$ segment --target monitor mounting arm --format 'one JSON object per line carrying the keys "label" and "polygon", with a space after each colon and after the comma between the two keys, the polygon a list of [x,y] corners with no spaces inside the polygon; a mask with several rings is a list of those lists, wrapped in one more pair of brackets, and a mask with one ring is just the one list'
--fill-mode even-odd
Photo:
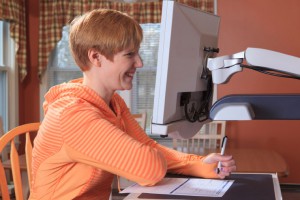
{"label": "monitor mounting arm", "polygon": [[252,66],[259,68],[273,70],[284,73],[289,74],[300,78],[300,58],[281,53],[264,49],[252,48],[247,48],[246,51],[237,53],[232,55],[223,56],[214,58],[209,58],[207,65],[208,69],[212,72],[213,81],[215,84],[219,84],[226,83],[230,78],[234,74],[241,71],[244,66],[243,63],[245,61],[250,65],[249,68]]}
{"label": "monitor mounting arm", "polygon": [[[264,119],[300,119],[300,94],[295,95],[230,95],[219,100],[211,107],[210,118],[214,120],[241,120]],[[276,75],[291,78],[300,79],[300,58],[269,50],[254,48],[248,48],[246,51],[227,56],[223,56],[214,58],[209,58],[207,62],[207,68],[211,71],[214,84],[220,84],[227,83],[232,75],[238,72],[241,72],[245,67],[259,71],[267,72],[269,71],[276,72]],[[266,73],[270,75],[275,73]],[[248,65],[242,64],[247,63]]]}

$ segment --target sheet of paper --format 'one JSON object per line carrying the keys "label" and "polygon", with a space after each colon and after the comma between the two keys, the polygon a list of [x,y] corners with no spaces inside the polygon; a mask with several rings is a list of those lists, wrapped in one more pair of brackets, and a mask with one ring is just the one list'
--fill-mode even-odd
{"label": "sheet of paper", "polygon": [[222,197],[234,182],[233,180],[219,180],[211,179],[189,178],[164,178],[163,180],[154,186],[149,187],[145,187],[135,184],[124,189],[121,193],[144,193],[163,194],[180,195],[199,196]]}

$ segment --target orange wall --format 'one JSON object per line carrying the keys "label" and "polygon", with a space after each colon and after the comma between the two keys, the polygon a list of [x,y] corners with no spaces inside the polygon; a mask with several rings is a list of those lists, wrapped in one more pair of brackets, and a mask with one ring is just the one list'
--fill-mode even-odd
{"label": "orange wall", "polygon": [[[218,15],[221,16],[220,35],[219,39],[220,55],[226,55],[242,51],[249,47],[258,47],[273,50],[300,57],[300,11],[300,0],[218,0]],[[288,121],[281,121],[277,120],[271,121],[259,120],[261,121],[235,121],[229,122],[226,131],[230,138],[229,144],[233,147],[260,148],[272,149],[280,153],[286,160],[289,167],[290,174],[287,178],[283,178],[279,181],[286,183],[300,183],[300,175],[299,171],[300,167],[300,120]],[[237,74],[232,78],[228,84],[218,86],[218,98],[228,94],[279,93],[296,93],[300,94],[300,81],[269,76],[245,69],[242,73]]]}

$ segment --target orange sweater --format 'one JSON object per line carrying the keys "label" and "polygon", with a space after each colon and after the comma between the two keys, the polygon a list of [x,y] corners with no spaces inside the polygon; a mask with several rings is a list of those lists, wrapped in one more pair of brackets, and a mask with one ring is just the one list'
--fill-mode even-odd
{"label": "orange sweater", "polygon": [[77,81],[54,86],[46,95],[44,104],[45,116],[34,142],[32,170],[33,179],[30,195],[30,200],[43,199],[60,199],[65,200],[72,199],[107,200],[110,194],[112,181],[115,174],[143,185],[154,185],[164,177],[166,172],[212,178],[216,178],[215,170],[216,164],[206,164],[202,162],[203,157],[199,156],[181,153],[157,144],[154,140],[150,139],[131,115],[126,105],[119,95],[115,94],[111,101],[115,114],[109,107],[94,91]]}

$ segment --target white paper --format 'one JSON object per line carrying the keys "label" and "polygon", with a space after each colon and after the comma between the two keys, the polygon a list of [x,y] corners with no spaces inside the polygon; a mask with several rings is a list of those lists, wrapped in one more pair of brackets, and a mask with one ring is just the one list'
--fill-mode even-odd
{"label": "white paper", "polygon": [[154,186],[149,187],[145,187],[135,184],[124,189],[121,193],[143,193],[162,194],[177,195],[200,196],[218,197],[222,197],[234,182],[233,180],[219,180],[211,179],[189,178],[164,178],[163,180]]}

